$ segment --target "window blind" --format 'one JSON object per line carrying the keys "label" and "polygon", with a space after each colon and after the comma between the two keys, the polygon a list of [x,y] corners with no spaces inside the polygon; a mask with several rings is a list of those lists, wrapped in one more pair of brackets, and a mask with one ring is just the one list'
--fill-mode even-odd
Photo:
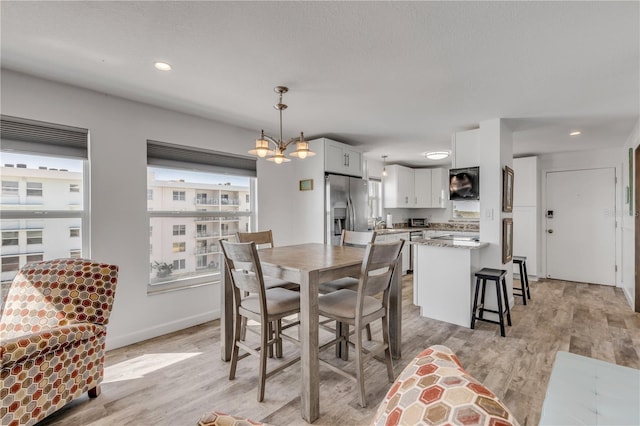
{"label": "window blind", "polygon": [[88,130],[80,128],[39,121],[9,116],[0,115],[0,135],[3,151],[14,151],[35,154],[54,155],[86,159],[88,158]]}
{"label": "window blind", "polygon": [[257,177],[256,168],[256,159],[249,157],[191,147],[187,147],[158,141],[147,140],[147,163],[151,166],[155,166],[176,168],[199,171],[253,177]]}

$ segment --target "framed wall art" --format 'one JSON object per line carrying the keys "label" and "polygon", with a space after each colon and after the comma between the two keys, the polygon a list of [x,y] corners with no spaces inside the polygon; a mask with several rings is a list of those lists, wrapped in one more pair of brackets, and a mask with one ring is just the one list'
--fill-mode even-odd
{"label": "framed wall art", "polygon": [[299,189],[300,191],[304,191],[313,190],[313,179],[307,179],[303,180],[300,180],[299,183]]}
{"label": "framed wall art", "polygon": [[502,263],[505,264],[511,261],[513,256],[513,220],[510,218],[504,218],[503,221],[502,246]]}
{"label": "framed wall art", "polygon": [[512,212],[513,208],[513,195],[514,175],[514,171],[509,166],[505,166],[503,173],[503,204],[502,208],[503,212]]}

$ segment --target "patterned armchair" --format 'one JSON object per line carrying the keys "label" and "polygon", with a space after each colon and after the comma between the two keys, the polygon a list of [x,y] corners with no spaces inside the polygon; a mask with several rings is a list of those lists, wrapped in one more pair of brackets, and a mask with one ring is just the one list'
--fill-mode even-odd
{"label": "patterned armchair", "polygon": [[91,397],[99,396],[103,374],[106,327],[111,310],[117,282],[118,266],[103,264],[81,259],[58,259],[25,265],[18,273],[11,285],[0,320],[0,357],[2,361],[0,395],[0,425],[31,425],[41,420],[85,392]]}

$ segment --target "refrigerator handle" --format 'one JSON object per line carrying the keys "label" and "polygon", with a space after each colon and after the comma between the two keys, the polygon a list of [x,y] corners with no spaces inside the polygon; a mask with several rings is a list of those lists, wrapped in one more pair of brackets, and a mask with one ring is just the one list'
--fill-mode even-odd
{"label": "refrigerator handle", "polygon": [[352,230],[355,231],[358,229],[357,226],[357,218],[354,203],[353,205],[353,201],[351,204],[352,212]]}
{"label": "refrigerator handle", "polygon": [[347,206],[346,210],[345,227],[344,229],[349,231],[352,230],[351,225],[351,207],[350,200],[347,196],[346,200]]}

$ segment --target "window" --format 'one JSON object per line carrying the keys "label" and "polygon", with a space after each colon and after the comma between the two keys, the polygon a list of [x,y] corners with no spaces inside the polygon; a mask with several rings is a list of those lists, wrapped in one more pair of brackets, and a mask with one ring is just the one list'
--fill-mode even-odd
{"label": "window", "polygon": [[19,269],[20,262],[19,261],[19,256],[7,256],[2,258],[1,264],[2,268],[2,273],[3,275],[8,272],[17,272]]}
{"label": "window", "polygon": [[40,182],[27,182],[27,186],[26,195],[29,196],[33,196],[42,197],[43,195],[42,183]]}
{"label": "window", "polygon": [[40,262],[44,260],[43,255],[41,254],[37,254],[33,255],[27,255],[26,258],[26,262],[27,264],[30,263]]}
{"label": "window", "polygon": [[18,196],[19,185],[19,181],[14,181],[2,180],[2,196]]}
{"label": "window", "polygon": [[19,241],[18,239],[19,235],[18,236],[18,231],[3,231],[2,234],[2,246],[17,246]]}
{"label": "window", "polygon": [[88,226],[89,217],[85,207],[88,196],[84,186],[87,157],[87,130],[1,115],[0,120],[0,148],[2,159],[0,170],[2,177],[2,203],[12,206],[5,209],[3,204],[0,225],[2,231],[2,244],[0,254],[3,260],[0,281],[4,283],[10,282],[19,268],[27,263],[68,256],[72,250],[81,254],[88,246],[88,236],[81,232]]}
{"label": "window", "polygon": [[245,202],[248,203],[250,202],[250,198],[249,194],[246,194],[246,198]]}
{"label": "window", "polygon": [[27,230],[26,234],[27,236],[27,244],[29,245],[38,244],[42,244],[43,242],[43,234],[42,230]]}
{"label": "window", "polygon": [[81,250],[70,250],[70,252],[69,257],[75,259],[81,258]]}
{"label": "window", "polygon": [[381,220],[382,216],[382,198],[381,194],[382,190],[382,185],[381,181],[371,179],[368,181],[369,203],[369,218],[376,220]]}
{"label": "window", "polygon": [[[219,153],[152,141],[147,141],[148,165],[147,171],[148,181],[147,188],[165,196],[157,196],[153,202],[148,201],[150,262],[149,293],[199,285],[219,283],[221,270],[219,241],[223,234],[232,235],[239,231],[255,229],[255,160]],[[238,200],[249,200],[240,207]],[[175,201],[188,201],[180,204]]]}
{"label": "window", "polygon": [[153,200],[153,189],[147,189],[147,200]]}

